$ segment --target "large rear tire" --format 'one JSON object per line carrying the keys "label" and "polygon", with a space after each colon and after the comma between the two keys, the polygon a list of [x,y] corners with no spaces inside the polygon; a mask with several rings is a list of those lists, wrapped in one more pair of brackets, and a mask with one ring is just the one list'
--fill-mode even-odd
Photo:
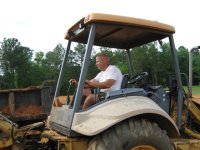
{"label": "large rear tire", "polygon": [[102,133],[98,135],[91,141],[89,145],[88,150],[142,150],[173,150],[172,144],[171,143],[166,133],[166,131],[160,129],[156,123],[153,123],[146,120],[136,120],[130,119],[128,120],[120,123],[116,125]]}

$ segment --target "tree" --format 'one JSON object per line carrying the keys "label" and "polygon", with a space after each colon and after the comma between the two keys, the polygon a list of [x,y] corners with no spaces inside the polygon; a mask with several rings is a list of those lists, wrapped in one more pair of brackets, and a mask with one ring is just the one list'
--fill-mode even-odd
{"label": "tree", "polygon": [[131,51],[133,63],[133,68],[134,74],[140,73],[144,71],[145,71],[145,67],[146,55],[146,51],[145,47],[140,46],[142,47],[137,47],[132,49]]}
{"label": "tree", "polygon": [[[67,67],[66,65],[64,76],[65,76],[63,82],[62,81],[61,92],[62,94],[66,95],[67,90],[69,86],[69,80],[73,78],[77,80],[79,80],[80,71],[82,63],[83,63],[85,50],[86,47],[85,44],[79,44],[81,43],[77,44],[74,48],[74,50],[70,50],[68,58]],[[70,91],[71,95],[74,91],[74,88],[71,88],[73,89]],[[61,62],[60,63],[56,63],[60,66]],[[64,54],[60,55],[63,56],[64,56]],[[60,70],[60,67],[57,68]],[[63,59],[62,57],[61,61]],[[64,53],[64,48],[63,51]],[[58,72],[59,74],[59,71]]]}
{"label": "tree", "polygon": [[199,51],[193,54],[193,84],[195,85],[199,85],[200,83],[200,51]]}
{"label": "tree", "polygon": [[189,69],[188,71],[189,66],[188,68],[189,64],[189,55],[188,48],[187,50],[184,46],[180,46],[178,49],[178,57],[180,66],[180,70],[182,73],[186,73],[188,76],[188,74]]}
{"label": "tree", "polygon": [[17,39],[6,39],[4,38],[1,46],[0,57],[1,68],[4,80],[5,81],[8,83],[8,86],[13,88],[14,86],[15,81],[14,70],[14,50],[18,48],[19,48],[20,44]]}
{"label": "tree", "polygon": [[110,64],[112,64],[118,66],[122,73],[123,74],[127,74],[129,73],[128,64],[126,50],[119,49],[115,49],[117,50],[113,51],[113,56],[109,59],[111,60]]}
{"label": "tree", "polygon": [[49,79],[54,79],[54,80],[58,78],[60,68],[63,58],[65,50],[63,46],[60,44],[58,44],[52,52],[48,52],[45,56],[46,56],[46,58],[44,62],[46,63],[44,64],[46,69],[47,70],[49,75]]}
{"label": "tree", "polygon": [[79,66],[82,66],[83,61],[85,52],[86,46],[87,45],[79,43],[75,46],[74,51],[74,53],[72,53],[73,57],[74,63],[75,64]]}
{"label": "tree", "polygon": [[35,54],[35,58],[33,62],[32,61],[31,72],[31,83],[35,85],[37,84],[41,84],[43,81],[48,80],[55,80],[55,82],[58,78],[59,73],[60,69],[60,65],[61,65],[65,50],[61,44],[58,44],[54,49],[53,51],[50,51],[45,54],[43,53],[45,52],[38,52]]}
{"label": "tree", "polygon": [[27,84],[28,76],[29,75],[27,75],[30,64],[30,63],[32,56],[32,50],[26,47],[21,46],[20,42],[16,39],[15,38],[11,38],[7,39],[5,37],[1,45],[0,58],[0,65],[3,76],[3,80],[7,83],[9,88],[21,87],[26,85]]}
{"label": "tree", "polygon": [[30,83],[29,81],[31,80],[30,72],[32,61],[31,63],[32,55],[32,50],[27,47],[24,47],[22,46],[20,47],[14,51],[15,61],[14,60],[15,68],[15,79],[16,77],[15,81],[16,81],[15,87],[25,87],[31,84]]}
{"label": "tree", "polygon": [[[3,84],[8,88],[12,88],[23,87],[31,85],[36,85],[40,84],[45,80],[57,80],[59,73],[65,50],[61,44],[58,44],[53,50],[46,53],[42,52],[37,52],[35,55],[34,61],[32,61],[33,50],[27,47],[22,46],[18,40],[14,38],[10,38],[8,39],[4,38],[3,42],[1,42],[0,49],[0,69],[1,73],[0,76],[1,88]],[[152,84],[168,84],[168,78],[171,73],[175,74],[174,73],[173,69],[173,64],[171,59],[170,48],[169,43],[163,43],[162,47],[159,48],[156,43],[150,43],[145,45],[131,49],[132,60],[133,64],[133,68],[134,74],[140,73],[144,71],[149,72],[149,82]],[[80,70],[83,62],[86,45],[78,43],[74,48],[74,50],[71,50],[68,58],[67,67],[63,84],[63,91],[66,95],[66,91],[68,84],[68,79],[73,78],[79,80]],[[106,47],[100,47],[100,52],[106,53],[110,59],[110,64],[118,66],[121,70],[123,74],[129,73],[128,67],[127,56],[126,50],[114,49]],[[188,74],[188,49],[183,46],[178,48],[178,56],[180,67],[181,72]],[[193,56],[193,78],[194,84],[199,84],[200,78],[200,52],[196,52]],[[87,79],[93,78],[99,71],[96,66],[96,55],[97,51],[93,50],[89,65],[88,73],[87,74]]]}
{"label": "tree", "polygon": [[173,65],[171,51],[170,53],[171,49],[169,43],[164,43],[160,46],[159,61],[157,62],[158,64],[159,69],[158,72],[159,70],[159,75],[161,82],[161,84],[168,85],[169,80],[169,76],[171,76],[171,74],[174,74],[173,67],[172,68]]}
{"label": "tree", "polygon": [[147,56],[146,59],[148,59],[144,62],[148,62],[144,65],[146,65],[147,72],[149,72],[149,78],[150,78],[152,82],[150,82],[154,85],[162,84],[158,82],[161,82],[160,74],[159,69],[160,67],[158,63],[160,60],[159,61],[159,56],[160,52],[159,52],[157,47],[157,43],[153,42],[154,43],[150,43],[146,45],[146,47],[147,53],[146,51]]}
{"label": "tree", "polygon": [[[180,72],[183,73],[185,73],[188,77],[189,73],[189,68],[188,70],[189,66],[188,68],[189,64],[189,55],[188,48],[187,50],[184,46],[180,46],[178,49],[178,57],[180,68]],[[182,78],[182,81],[185,86],[187,83],[185,78]]]}
{"label": "tree", "polygon": [[39,51],[41,52],[36,52],[34,61],[38,64],[40,65],[44,64],[44,52],[43,52]]}

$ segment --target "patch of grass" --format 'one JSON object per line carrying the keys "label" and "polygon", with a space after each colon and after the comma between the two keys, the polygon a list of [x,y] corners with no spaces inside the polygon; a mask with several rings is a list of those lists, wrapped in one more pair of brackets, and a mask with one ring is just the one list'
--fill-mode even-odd
{"label": "patch of grass", "polygon": [[198,86],[193,86],[192,88],[192,92],[193,94],[197,94],[200,95],[200,85]]}
{"label": "patch of grass", "polygon": [[[200,95],[200,85],[196,85],[198,86],[192,86],[192,94],[195,95]],[[187,86],[183,86],[183,87],[186,92],[188,92],[188,87]]]}

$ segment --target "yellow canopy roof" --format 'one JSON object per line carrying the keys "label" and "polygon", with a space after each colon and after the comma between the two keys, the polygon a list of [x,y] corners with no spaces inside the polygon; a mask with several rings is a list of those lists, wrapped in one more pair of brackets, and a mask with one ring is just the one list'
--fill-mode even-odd
{"label": "yellow canopy roof", "polygon": [[65,35],[65,39],[71,39],[71,40],[76,42],[87,43],[88,36],[89,32],[89,26],[94,23],[97,24],[96,33],[95,38],[94,45],[101,46],[125,49],[130,48],[156,40],[159,40],[164,38],[170,35],[171,34],[175,33],[175,29],[173,26],[162,23],[155,21],[153,21],[142,19],[130,17],[121,16],[105,14],[96,13],[92,13],[87,16],[83,18],[71,27],[68,30]]}

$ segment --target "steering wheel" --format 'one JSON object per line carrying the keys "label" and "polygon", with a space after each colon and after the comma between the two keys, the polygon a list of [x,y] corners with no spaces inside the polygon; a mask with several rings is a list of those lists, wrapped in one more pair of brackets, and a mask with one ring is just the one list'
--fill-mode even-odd
{"label": "steering wheel", "polygon": [[128,84],[134,84],[139,82],[146,78],[148,75],[148,73],[147,72],[143,72],[141,73],[136,75],[131,78],[128,82]]}

